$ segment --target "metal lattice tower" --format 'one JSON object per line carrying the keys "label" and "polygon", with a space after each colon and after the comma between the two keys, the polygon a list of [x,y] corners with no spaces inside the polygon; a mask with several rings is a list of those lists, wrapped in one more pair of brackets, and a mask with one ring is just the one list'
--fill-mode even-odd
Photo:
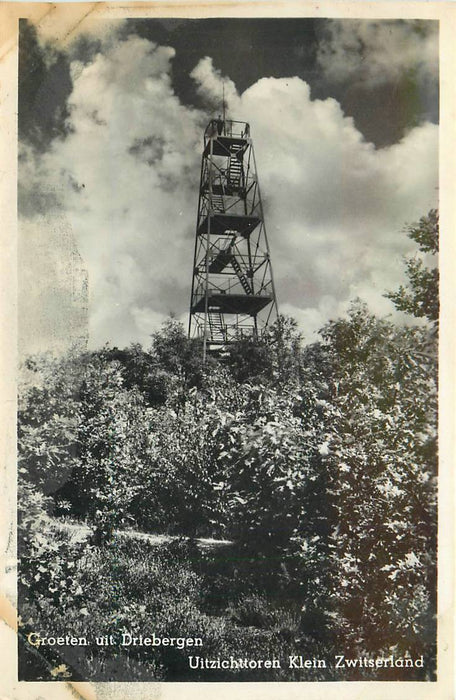
{"label": "metal lattice tower", "polygon": [[201,172],[189,321],[189,336],[203,341],[203,361],[208,353],[219,350],[242,338],[260,338],[268,324],[277,317],[277,304],[252,141],[248,123],[222,119],[212,119],[205,130]]}

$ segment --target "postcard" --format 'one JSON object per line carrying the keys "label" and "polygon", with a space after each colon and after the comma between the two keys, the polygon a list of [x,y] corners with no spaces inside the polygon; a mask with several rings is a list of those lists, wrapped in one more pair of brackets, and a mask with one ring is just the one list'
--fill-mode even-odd
{"label": "postcard", "polygon": [[454,262],[451,136],[454,132],[454,5],[450,3],[175,3],[4,4],[2,150],[9,172],[2,189],[4,298],[2,322],[5,524],[3,614],[5,697],[172,698],[186,695],[295,698],[346,697],[449,698],[452,684],[452,458],[454,454],[453,271]]}

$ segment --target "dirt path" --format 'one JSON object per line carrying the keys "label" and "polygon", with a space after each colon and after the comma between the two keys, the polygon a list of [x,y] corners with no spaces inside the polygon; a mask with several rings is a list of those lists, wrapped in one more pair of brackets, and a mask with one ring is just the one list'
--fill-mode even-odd
{"label": "dirt path", "polygon": [[[68,532],[71,543],[83,542],[88,538],[92,531],[90,527],[82,523],[73,523],[62,521],[56,518],[48,517],[48,521],[55,529]],[[152,543],[158,547],[179,539],[179,536],[166,535],[160,534],[149,534],[129,529],[115,531],[115,534],[120,538],[143,540]],[[16,592],[17,560],[14,558],[8,559],[2,578],[2,587],[3,591],[11,601],[16,601]],[[212,551],[220,550],[233,544],[230,540],[221,540],[210,538],[197,538],[196,543],[201,550]]]}
{"label": "dirt path", "polygon": [[[136,531],[132,529],[127,529],[123,530],[116,530],[114,534],[120,538],[134,539],[146,541],[159,546],[166,544],[179,539],[179,536],[159,534],[152,534]],[[75,543],[84,541],[88,538],[92,531],[90,527],[82,523],[71,523],[59,520],[55,518],[50,518],[49,520],[55,528],[69,533],[71,541]],[[234,543],[228,540],[220,540],[212,538],[196,538],[197,545],[202,549],[210,550],[229,546]]]}

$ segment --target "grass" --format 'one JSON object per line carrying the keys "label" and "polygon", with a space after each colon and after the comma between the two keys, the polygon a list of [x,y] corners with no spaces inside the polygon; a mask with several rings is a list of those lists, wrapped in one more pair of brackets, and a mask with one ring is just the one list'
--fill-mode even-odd
{"label": "grass", "polygon": [[[24,556],[20,571],[19,604],[21,615],[19,654],[19,680],[168,681],[305,681],[348,680],[333,668],[334,654],[344,652],[341,641],[336,649],[330,641],[322,639],[321,630],[312,630],[302,612],[303,601],[291,595],[284,579],[266,575],[268,561],[260,564],[234,545],[199,547],[196,541],[182,538],[163,543],[116,535],[110,543],[97,547],[73,537],[67,529],[53,527],[46,532],[46,547],[39,546],[33,557]],[[213,659],[280,659],[281,668],[190,669],[189,655]],[[203,647],[178,648],[174,646],[122,646],[118,644],[123,632],[146,636],[203,639]],[[28,632],[38,632],[42,635],[86,637],[88,646],[43,646],[34,649],[26,640]],[[289,668],[288,656],[327,659],[327,668]],[[372,670],[352,673],[353,680],[376,679]],[[112,635],[115,644],[97,645],[96,639],[102,635]]]}
{"label": "grass", "polygon": [[[304,638],[300,631],[300,617],[296,609],[286,609],[257,589],[254,577],[246,575],[246,562],[230,548],[201,550],[193,540],[181,539],[157,546],[150,542],[120,537],[100,548],[80,541],[69,541],[63,546],[65,532],[53,530],[55,556],[70,557],[75,567],[56,566],[49,577],[21,590],[20,607],[22,621],[21,636],[24,641],[29,631],[40,631],[41,635],[86,637],[89,642],[87,646],[43,646],[31,649],[27,642],[20,644],[20,677],[24,680],[50,680],[64,676],[77,680],[113,681],[117,680],[134,681],[169,680],[177,681],[218,680],[306,680],[302,673],[290,672],[287,668],[273,669],[206,670],[189,668],[188,655],[210,658],[286,659],[288,654],[296,653],[296,639],[302,644]],[[118,641],[125,630],[135,636],[155,634],[160,637],[201,637],[204,647],[195,648],[95,645],[95,639],[102,635],[111,635]],[[34,571],[51,566],[41,559],[27,573],[28,580],[34,581]]]}

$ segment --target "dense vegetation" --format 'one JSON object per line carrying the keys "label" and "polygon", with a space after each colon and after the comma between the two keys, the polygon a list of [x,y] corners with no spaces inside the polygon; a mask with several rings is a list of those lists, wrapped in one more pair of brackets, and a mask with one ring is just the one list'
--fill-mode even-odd
{"label": "dense vegetation", "polygon": [[[152,339],[151,347],[110,348],[58,358],[30,357],[24,368],[19,410],[19,529],[21,640],[37,629],[43,634],[120,635],[122,631],[203,638],[205,657],[287,658],[292,654],[329,659],[328,668],[221,671],[189,671],[187,656],[195,650],[170,648],[110,647],[22,647],[22,677],[115,680],[304,680],[366,678],[417,680],[435,677],[437,410],[436,353],[436,274],[418,262],[408,264],[410,286],[389,295],[400,309],[428,318],[427,323],[401,325],[373,316],[362,302],[354,302],[347,318],[330,321],[321,331],[321,340],[305,346],[293,319],[280,317],[261,343],[239,342],[224,362],[212,358],[203,369],[199,346],[186,338],[181,325],[170,319]],[[353,657],[424,656],[424,668],[335,670],[332,663],[337,652]],[[437,252],[428,246],[425,233],[436,240],[438,220],[434,211],[411,228],[422,252]],[[124,529],[177,536],[162,545],[127,537]],[[73,538],[64,522],[89,524],[92,536]],[[197,540],[205,536],[228,540],[228,544],[203,549]]]}

